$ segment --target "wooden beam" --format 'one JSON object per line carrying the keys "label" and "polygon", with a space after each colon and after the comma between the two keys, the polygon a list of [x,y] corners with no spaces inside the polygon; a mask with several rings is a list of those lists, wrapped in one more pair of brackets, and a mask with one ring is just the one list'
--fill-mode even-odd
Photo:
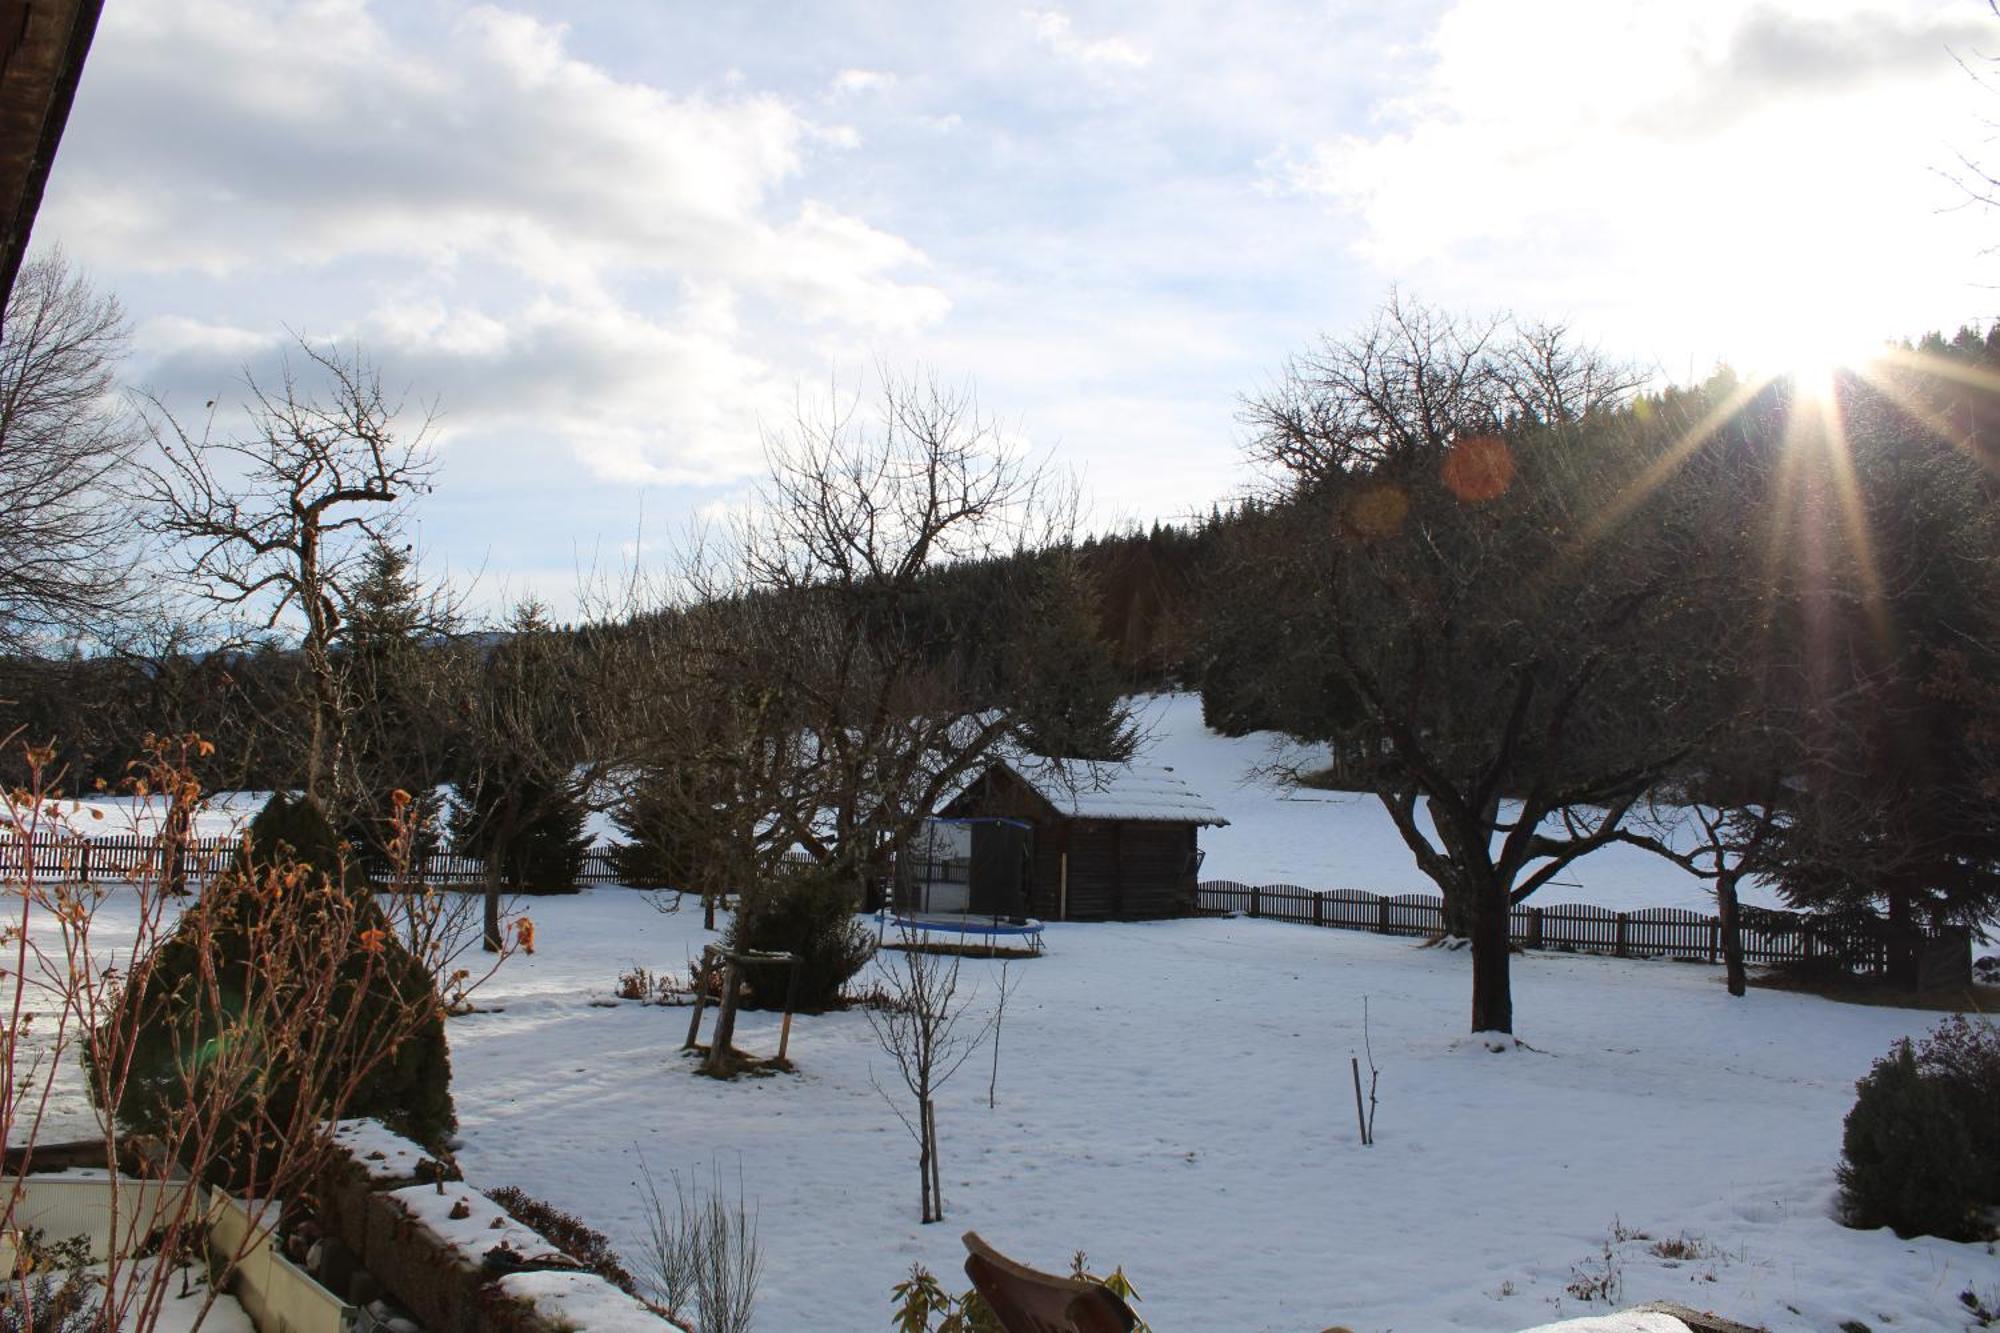
{"label": "wooden beam", "polygon": [[101,11],[103,0],[0,0],[0,299],[10,294],[20,267]]}

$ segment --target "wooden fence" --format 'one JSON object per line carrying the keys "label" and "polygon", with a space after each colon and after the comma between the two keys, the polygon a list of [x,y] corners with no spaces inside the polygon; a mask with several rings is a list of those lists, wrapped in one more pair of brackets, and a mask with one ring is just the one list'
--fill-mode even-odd
{"label": "wooden fence", "polygon": [[[1721,926],[1716,917],[1684,909],[1654,908],[1620,913],[1588,904],[1554,904],[1546,906],[1515,905],[1510,913],[1510,939],[1523,947],[1638,957],[1666,957],[1715,962],[1721,961]],[[1205,914],[1239,913],[1254,917],[1391,935],[1430,936],[1444,933],[1443,899],[1429,894],[1380,895],[1358,890],[1315,891],[1288,884],[1253,886],[1233,881],[1206,881],[1197,886],[1196,911]],[[1745,907],[1740,931],[1746,962],[1771,963],[1838,957],[1848,968],[1879,973],[1886,967],[1888,952],[1884,921],[1868,915],[1832,917]]]}
{"label": "wooden fence", "polygon": [[[32,864],[34,876],[41,883],[109,883],[162,875],[166,870],[160,838],[147,835],[126,834],[101,837],[26,840],[0,837],[0,878],[23,878]],[[202,884],[234,864],[241,843],[238,837],[226,835],[189,839],[181,849],[181,870],[190,883]],[[484,883],[485,869],[482,859],[437,849],[424,856],[419,872],[426,883],[448,887],[476,887]],[[609,885],[622,883],[609,851],[593,849],[585,853],[577,879],[578,885]]]}

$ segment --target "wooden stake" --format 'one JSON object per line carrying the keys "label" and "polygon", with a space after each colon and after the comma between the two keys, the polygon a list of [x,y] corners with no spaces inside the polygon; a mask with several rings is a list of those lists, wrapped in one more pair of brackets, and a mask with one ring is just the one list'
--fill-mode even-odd
{"label": "wooden stake", "polygon": [[795,956],[791,962],[786,1001],[781,1026],[781,1035],[777,1056],[778,1062],[785,1062],[787,1055],[789,1035],[791,1030],[798,986],[798,961]]}
{"label": "wooden stake", "polygon": [[682,1050],[696,1049],[698,1043],[699,1024],[706,1004],[713,946],[705,946],[696,971],[694,1004],[687,1036]]}
{"label": "wooden stake", "polygon": [[723,983],[715,1029],[712,1034],[709,1054],[704,1071],[716,1077],[729,1077],[731,1073],[731,1054],[740,980],[739,967],[733,956],[726,956],[723,971]]}
{"label": "wooden stake", "polygon": [[1362,1143],[1367,1146],[1372,1142],[1364,1112],[1358,1057],[1351,1057],[1351,1065],[1357,1114],[1357,1121]]}

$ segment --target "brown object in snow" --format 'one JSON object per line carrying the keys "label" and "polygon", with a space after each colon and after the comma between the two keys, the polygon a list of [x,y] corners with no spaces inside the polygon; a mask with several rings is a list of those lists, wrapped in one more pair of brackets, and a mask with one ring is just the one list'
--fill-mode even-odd
{"label": "brown object in snow", "polygon": [[964,1269],[1007,1333],[1130,1333],[1138,1321],[1135,1314],[1120,1297],[1098,1282],[1046,1274],[1006,1258],[973,1232],[969,1231],[962,1238],[969,1252]]}

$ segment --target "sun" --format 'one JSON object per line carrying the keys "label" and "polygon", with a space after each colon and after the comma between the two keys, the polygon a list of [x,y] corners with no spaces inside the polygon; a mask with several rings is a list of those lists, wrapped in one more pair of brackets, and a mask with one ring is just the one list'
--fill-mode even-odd
{"label": "sun", "polygon": [[1865,340],[1833,337],[1808,337],[1789,346],[1766,373],[1790,384],[1796,402],[1804,406],[1828,412],[1836,406],[1836,389],[1840,378],[1866,373],[1882,356],[1882,346]]}

